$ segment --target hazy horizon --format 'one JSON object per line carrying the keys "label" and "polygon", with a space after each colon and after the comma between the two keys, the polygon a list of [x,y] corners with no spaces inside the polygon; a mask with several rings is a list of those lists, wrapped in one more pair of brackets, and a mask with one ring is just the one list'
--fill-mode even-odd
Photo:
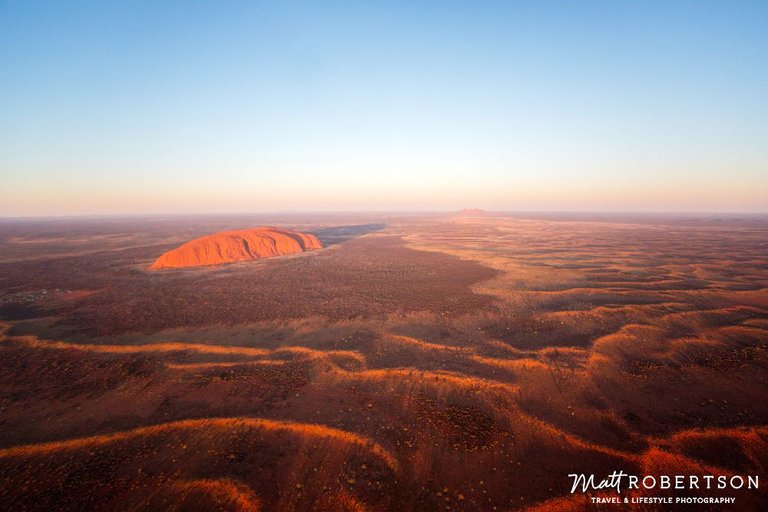
{"label": "hazy horizon", "polygon": [[768,217],[768,211],[704,211],[682,210],[675,211],[657,210],[632,211],[606,210],[486,210],[472,207],[451,210],[439,209],[423,209],[401,210],[397,209],[367,210],[285,210],[263,211],[154,212],[118,213],[87,213],[36,215],[0,215],[0,221],[51,220],[116,220],[142,218],[156,219],[169,218],[214,218],[218,217],[227,218],[250,217],[300,218],[306,215],[313,215],[324,217],[385,216],[448,216],[462,213],[462,210],[480,210],[490,217],[526,218],[539,219],[549,218],[563,220],[594,220],[617,221],[631,219],[705,219],[726,217],[734,220],[742,218],[759,219]]}
{"label": "hazy horizon", "polygon": [[0,108],[5,122],[0,126],[0,171],[3,183],[0,217],[270,213],[280,212],[445,211],[473,208],[507,212],[768,213],[768,52],[768,5],[757,2],[608,3],[588,6],[556,1],[529,5],[494,2],[465,4],[436,2],[355,5],[270,2],[195,5],[179,2],[109,5],[97,2],[8,2],[0,3]]}

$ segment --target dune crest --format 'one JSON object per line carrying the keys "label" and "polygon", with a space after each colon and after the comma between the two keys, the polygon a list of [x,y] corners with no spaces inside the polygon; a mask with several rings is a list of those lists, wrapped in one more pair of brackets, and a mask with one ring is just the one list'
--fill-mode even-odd
{"label": "dune crest", "polygon": [[322,245],[315,235],[271,227],[259,227],[251,229],[224,231],[194,239],[160,256],[148,269],[154,270],[217,265],[235,262],[248,261],[321,249]]}

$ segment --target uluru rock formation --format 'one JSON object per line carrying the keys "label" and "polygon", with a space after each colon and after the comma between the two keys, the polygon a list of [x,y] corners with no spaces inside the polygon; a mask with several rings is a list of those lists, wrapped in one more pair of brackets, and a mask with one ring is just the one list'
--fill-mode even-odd
{"label": "uluru rock formation", "polygon": [[224,231],[194,239],[160,256],[149,268],[153,270],[216,265],[234,262],[248,261],[321,249],[322,245],[315,235],[271,227],[259,227],[251,229]]}

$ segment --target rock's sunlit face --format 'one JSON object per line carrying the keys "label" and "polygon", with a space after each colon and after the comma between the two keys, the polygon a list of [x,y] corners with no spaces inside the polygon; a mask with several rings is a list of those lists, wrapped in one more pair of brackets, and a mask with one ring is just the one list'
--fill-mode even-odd
{"label": "rock's sunlit face", "polygon": [[287,255],[321,249],[322,245],[315,235],[274,228],[265,227],[233,231],[225,231],[197,238],[161,255],[149,268],[153,270],[208,266],[255,260]]}

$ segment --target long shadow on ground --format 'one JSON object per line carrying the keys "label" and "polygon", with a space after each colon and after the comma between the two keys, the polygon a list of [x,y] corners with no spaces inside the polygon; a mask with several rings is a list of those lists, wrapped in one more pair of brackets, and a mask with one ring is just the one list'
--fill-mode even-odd
{"label": "long shadow on ground", "polygon": [[327,227],[315,230],[312,233],[318,237],[324,246],[331,246],[368,233],[378,231],[384,229],[387,225],[380,223],[371,223],[367,224]]}

